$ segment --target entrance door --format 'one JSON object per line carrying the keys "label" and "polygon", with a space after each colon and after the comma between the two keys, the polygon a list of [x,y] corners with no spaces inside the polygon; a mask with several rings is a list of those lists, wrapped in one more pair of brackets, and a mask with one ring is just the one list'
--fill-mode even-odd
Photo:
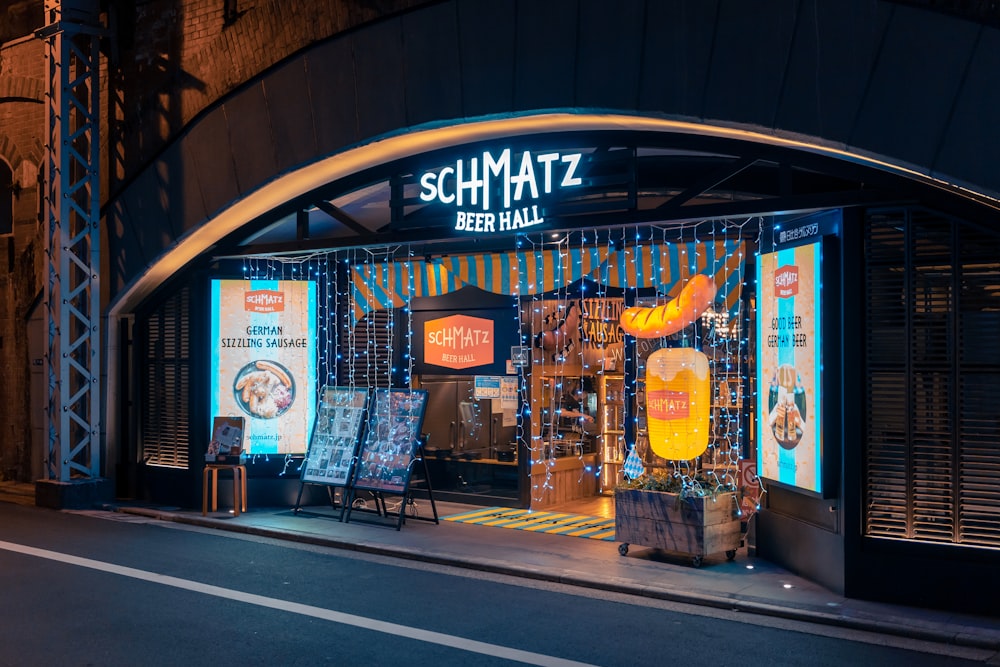
{"label": "entrance door", "polygon": [[473,379],[442,376],[436,377],[425,376],[421,380],[421,388],[428,390],[428,404],[424,426],[429,435],[428,446],[432,449],[451,449],[454,456],[468,455],[483,458],[494,458],[497,444],[506,444],[514,434],[514,429],[501,427],[500,415],[493,415],[491,399],[475,399],[474,383]]}
{"label": "entrance door", "polygon": [[475,380],[462,376],[423,376],[419,385],[428,392],[428,404],[424,424],[428,437],[427,459],[435,491],[441,499],[487,505],[517,506],[519,502],[519,464],[510,456],[498,459],[498,449],[509,455],[512,451],[510,444],[516,437],[516,426],[503,426],[502,413],[493,414],[493,399],[475,399]]}

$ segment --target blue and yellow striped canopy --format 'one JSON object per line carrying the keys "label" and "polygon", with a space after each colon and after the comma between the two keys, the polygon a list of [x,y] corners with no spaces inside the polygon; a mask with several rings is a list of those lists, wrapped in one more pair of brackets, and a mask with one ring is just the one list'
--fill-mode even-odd
{"label": "blue and yellow striped canopy", "polygon": [[699,272],[713,276],[726,310],[735,316],[743,280],[744,244],[740,239],[711,242],[657,243],[630,246],[620,249],[598,246],[459,255],[427,260],[422,259],[354,265],[351,269],[352,292],[354,303],[354,323],[374,310],[403,307],[412,298],[444,295],[470,285],[493,293],[520,296],[527,296],[551,292],[583,278],[614,288],[654,288],[666,297],[674,297],[689,277]]}

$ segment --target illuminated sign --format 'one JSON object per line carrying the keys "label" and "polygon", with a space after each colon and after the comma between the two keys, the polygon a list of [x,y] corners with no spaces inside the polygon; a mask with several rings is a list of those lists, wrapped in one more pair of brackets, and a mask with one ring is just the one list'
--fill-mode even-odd
{"label": "illuminated sign", "polygon": [[787,230],[782,230],[778,231],[778,243],[787,243],[797,241],[820,235],[822,231],[820,224],[816,223],[811,223],[802,226]]}
{"label": "illuminated sign", "polygon": [[[560,189],[579,186],[584,183],[578,172],[582,154],[553,152],[537,153],[526,151],[517,156],[509,149],[504,149],[497,157],[487,150],[480,156],[458,161],[439,170],[425,172],[420,178],[420,200],[428,203],[435,202],[456,207],[455,230],[477,233],[490,233],[514,231],[546,222],[539,205],[531,202]],[[501,202],[490,201],[495,194]]]}
{"label": "illuminated sign", "polygon": [[213,347],[211,358],[210,381],[211,415],[216,416],[244,415],[246,421],[245,448],[248,454],[305,453],[314,417],[316,388],[316,284],[310,281],[244,280],[213,280],[211,284],[211,339]]}
{"label": "illuminated sign", "polygon": [[757,256],[757,267],[761,292],[758,298],[757,340],[758,374],[757,378],[758,472],[761,477],[820,494],[823,494],[822,363],[821,283],[822,243],[815,242]]}
{"label": "illuminated sign", "polygon": [[493,320],[462,315],[453,315],[424,322],[424,362],[453,369],[462,369],[494,363],[494,324]]}

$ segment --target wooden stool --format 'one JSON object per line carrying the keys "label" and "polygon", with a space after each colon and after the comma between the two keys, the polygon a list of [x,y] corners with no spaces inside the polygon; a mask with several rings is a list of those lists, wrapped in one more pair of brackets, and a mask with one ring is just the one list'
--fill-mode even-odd
{"label": "wooden stool", "polygon": [[[246,466],[237,464],[218,464],[208,463],[203,470],[203,501],[202,512],[203,516],[207,515],[209,497],[211,497],[211,511],[215,512],[218,508],[218,474],[220,470],[230,470],[233,475],[233,495],[234,515],[238,516],[241,512],[247,510],[247,493]],[[211,476],[211,494],[209,494],[209,480]]]}

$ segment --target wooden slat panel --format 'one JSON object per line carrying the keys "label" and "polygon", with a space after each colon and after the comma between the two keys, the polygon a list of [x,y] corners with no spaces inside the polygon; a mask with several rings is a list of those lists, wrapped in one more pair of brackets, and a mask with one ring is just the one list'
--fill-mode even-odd
{"label": "wooden slat panel", "polygon": [[908,300],[911,314],[909,332],[910,394],[912,509],[912,537],[932,541],[952,541],[955,527],[954,506],[954,424],[955,398],[953,394],[955,310],[953,287],[955,278],[954,229],[950,220],[918,213],[913,216],[907,229],[911,247]]}
{"label": "wooden slat panel", "polygon": [[1000,237],[997,232],[926,212],[899,211],[870,215],[866,226],[868,416],[865,456],[866,484],[866,533],[875,536],[898,537],[1000,548],[1000,335]]}
{"label": "wooden slat panel", "polygon": [[904,221],[900,215],[872,216],[866,231],[866,283],[868,292],[866,302],[868,379],[867,386],[867,428],[868,438],[865,463],[866,495],[866,529],[869,534],[886,536],[905,537],[909,535],[909,463],[906,358],[906,346],[899,343],[906,337],[907,318]]}
{"label": "wooden slat panel", "polygon": [[961,235],[962,268],[959,295],[959,409],[956,416],[956,424],[961,445],[958,455],[959,482],[957,493],[960,518],[958,529],[960,543],[995,547],[1000,546],[1000,423],[1000,265],[998,261],[1000,246],[995,234],[972,228],[962,228]]}
{"label": "wooden slat panel", "polygon": [[189,314],[191,305],[190,288],[186,287],[170,297],[146,319],[147,332],[142,367],[144,376],[140,384],[141,402],[144,407],[141,431],[143,459],[147,464],[187,469],[189,464],[191,360],[191,336]]}

